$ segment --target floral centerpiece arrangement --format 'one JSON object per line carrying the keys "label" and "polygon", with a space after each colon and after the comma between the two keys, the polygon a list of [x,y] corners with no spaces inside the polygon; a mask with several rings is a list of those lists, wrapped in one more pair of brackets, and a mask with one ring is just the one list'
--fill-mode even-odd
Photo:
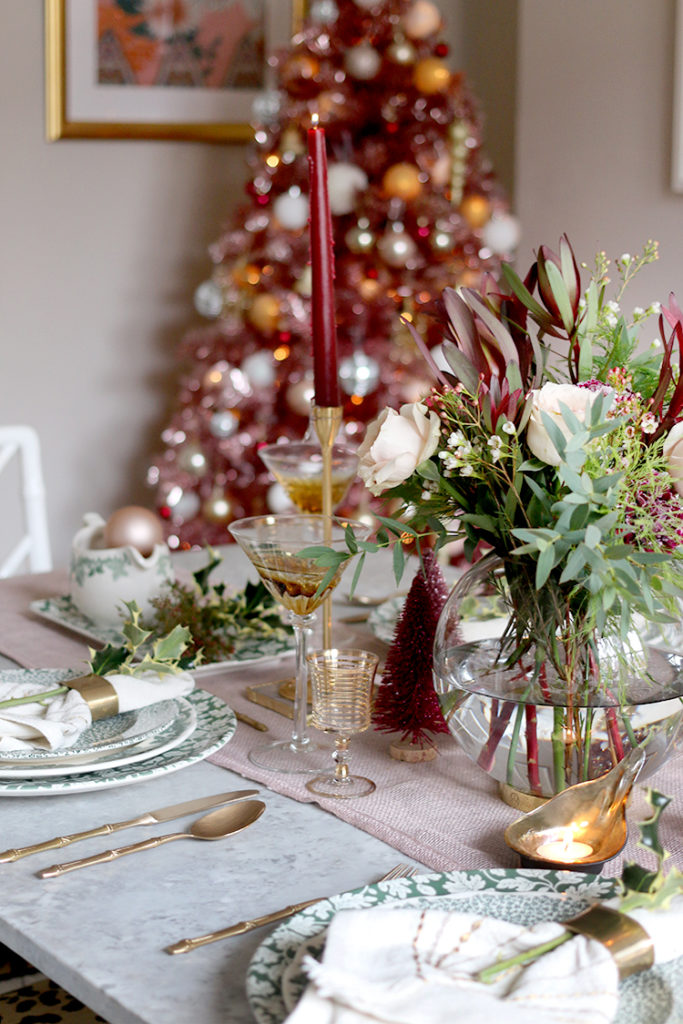
{"label": "floral centerpiece arrangement", "polygon": [[[543,795],[607,770],[645,735],[625,707],[683,692],[677,658],[668,652],[654,668],[644,639],[665,632],[679,619],[678,599],[683,587],[683,387],[679,364],[683,346],[683,316],[672,295],[667,308],[655,304],[626,318],[620,308],[626,286],[640,268],[657,258],[657,243],[649,242],[639,256],[622,255],[615,263],[620,288],[608,299],[610,261],[599,253],[586,287],[566,235],[557,254],[544,245],[523,281],[509,265],[503,268],[506,290],[487,280],[481,290],[445,290],[438,311],[446,334],[442,350],[449,369],[441,370],[413,330],[438,383],[423,400],[384,411],[371,426],[360,449],[360,475],[373,495],[382,495],[399,509],[384,520],[378,545],[394,537],[436,536],[438,544],[461,537],[470,561],[488,552],[479,569],[507,606],[509,616],[500,636],[483,649],[458,638],[457,606],[445,610],[435,652],[435,676],[452,693],[441,700],[447,718],[463,703],[462,679],[489,696],[479,759],[485,769],[501,758],[503,732],[507,735],[502,771],[520,786],[517,755],[522,753],[528,789]],[[657,315],[661,341],[639,350],[640,326]],[[536,715],[537,705],[552,709],[545,735]],[[539,745],[546,739],[552,763],[543,767]],[[595,708],[603,708],[604,734],[597,735]],[[373,544],[352,541],[351,546],[365,553]],[[401,543],[395,545],[397,570],[402,566]]]}

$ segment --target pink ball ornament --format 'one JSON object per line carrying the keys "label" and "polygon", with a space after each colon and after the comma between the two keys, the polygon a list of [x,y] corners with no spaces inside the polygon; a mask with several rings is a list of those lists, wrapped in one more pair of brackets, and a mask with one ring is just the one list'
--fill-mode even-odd
{"label": "pink ball ornament", "polygon": [[308,224],[309,204],[308,196],[303,194],[298,186],[294,186],[278,197],[273,204],[273,212],[280,225],[287,230],[301,230]]}
{"label": "pink ball ornament", "polygon": [[348,74],[357,80],[364,81],[374,79],[380,70],[381,62],[381,55],[368,43],[361,43],[347,50],[344,56],[344,66]]}
{"label": "pink ball ornament", "polygon": [[410,39],[424,39],[440,30],[442,23],[441,13],[434,3],[429,0],[414,0],[402,18],[402,26],[405,33]]}
{"label": "pink ball ornament", "polygon": [[331,213],[335,215],[344,215],[353,211],[358,193],[364,191],[368,185],[368,177],[363,169],[352,163],[331,163],[328,169],[328,188]]}
{"label": "pink ball ornament", "polygon": [[135,506],[126,506],[117,510],[110,516],[103,529],[103,539],[106,548],[115,548],[131,546],[136,549],[145,557],[151,555],[156,545],[162,543],[165,538],[161,521],[157,514],[143,507]]}
{"label": "pink ball ornament", "polygon": [[286,400],[288,407],[294,412],[302,416],[310,415],[315,392],[312,376],[307,375],[300,380],[290,385],[287,391]]}
{"label": "pink ball ornament", "polygon": [[514,251],[518,246],[521,235],[521,227],[517,218],[509,214],[494,214],[484,227],[482,233],[482,241],[494,254],[505,255]]}

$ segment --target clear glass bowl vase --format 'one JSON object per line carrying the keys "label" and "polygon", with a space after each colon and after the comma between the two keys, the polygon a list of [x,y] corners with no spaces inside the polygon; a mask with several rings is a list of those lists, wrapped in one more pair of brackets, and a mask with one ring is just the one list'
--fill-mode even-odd
{"label": "clear glass bowl vase", "polygon": [[460,577],[444,608],[436,630],[433,664],[435,689],[451,732],[470,758],[500,784],[504,797],[510,798],[511,793],[538,799],[548,798],[569,786],[603,776],[636,745],[643,745],[646,756],[640,779],[650,777],[673,752],[683,724],[683,657],[674,649],[680,646],[640,630],[630,635],[625,642],[611,636],[594,637],[593,651],[572,652],[573,673],[536,655],[536,646],[519,642],[525,635],[524,623],[516,621],[521,613],[512,600],[502,561],[489,554]]}

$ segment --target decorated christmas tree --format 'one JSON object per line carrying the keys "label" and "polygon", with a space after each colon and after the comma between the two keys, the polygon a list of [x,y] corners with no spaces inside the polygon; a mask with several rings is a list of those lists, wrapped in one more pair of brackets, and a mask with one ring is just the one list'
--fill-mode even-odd
{"label": "decorated christmas tree", "polygon": [[[412,321],[432,348],[442,341],[439,329],[427,313],[445,286],[477,285],[486,270],[496,275],[502,258],[510,256],[517,240],[517,225],[483,150],[481,118],[462,74],[449,69],[441,15],[432,0],[313,0],[306,21],[287,50],[271,59],[279,88],[265,93],[255,107],[246,201],[234,212],[231,224],[211,247],[212,273],[196,290],[195,305],[209,323],[190,331],[179,347],[180,376],[174,409],[162,434],[163,449],[147,472],[159,512],[167,520],[170,546],[226,542],[228,522],[244,515],[283,510],[288,501],[259,458],[258,447],[280,439],[301,439],[308,427],[312,395],[307,130],[315,113],[325,129],[336,262],[335,292],[341,390],[344,404],[343,439],[355,445],[362,439],[365,425],[383,406],[416,399],[428,386],[427,371],[403,320]],[[350,501],[361,514],[368,497],[359,484]]]}

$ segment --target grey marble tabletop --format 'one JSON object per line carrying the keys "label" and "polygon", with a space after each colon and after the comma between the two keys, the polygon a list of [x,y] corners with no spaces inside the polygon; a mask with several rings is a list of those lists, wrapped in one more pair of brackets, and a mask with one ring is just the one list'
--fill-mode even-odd
{"label": "grey marble tabletop", "polygon": [[[222,927],[316,895],[324,896],[372,882],[404,858],[383,842],[343,822],[313,804],[299,803],[260,787],[267,812],[244,833],[220,842],[180,841],[113,862],[82,869],[54,879],[39,879],[35,873],[43,867],[165,832],[186,830],[193,816],[175,822],[120,832],[114,837],[100,837],[0,866],[0,939],[113,1024],[239,1024],[253,1020],[245,993],[245,973],[252,955],[266,934],[264,929],[209,945],[184,955],[170,956],[163,947],[177,940]],[[129,818],[146,810],[208,794],[256,786],[233,773],[204,761],[179,772],[132,786],[102,791],[37,797],[20,797],[2,800],[2,848],[29,844],[55,836]]]}
{"label": "grey marble tabletop", "polygon": [[[245,975],[250,959],[268,931],[263,929],[200,948],[186,955],[170,956],[164,948],[177,940],[210,931],[312,897],[333,894],[374,881],[405,857],[382,841],[334,817],[315,804],[295,802],[204,760],[180,771],[132,785],[98,791],[3,798],[0,849],[21,846],[133,817],[147,810],[209,794],[244,788],[258,788],[267,806],[264,815],[244,833],[220,842],[183,841],[50,879],[39,879],[35,872],[50,865],[156,835],[187,829],[196,814],[164,825],[132,829],[0,865],[0,939],[113,1024],[241,1024],[253,1020],[245,992]],[[389,574],[375,571],[365,574],[364,589],[383,593],[395,586]],[[233,547],[229,560],[230,576],[243,576],[245,569]],[[337,594],[338,605],[344,605],[344,593]],[[0,656],[0,667],[12,664]]]}

